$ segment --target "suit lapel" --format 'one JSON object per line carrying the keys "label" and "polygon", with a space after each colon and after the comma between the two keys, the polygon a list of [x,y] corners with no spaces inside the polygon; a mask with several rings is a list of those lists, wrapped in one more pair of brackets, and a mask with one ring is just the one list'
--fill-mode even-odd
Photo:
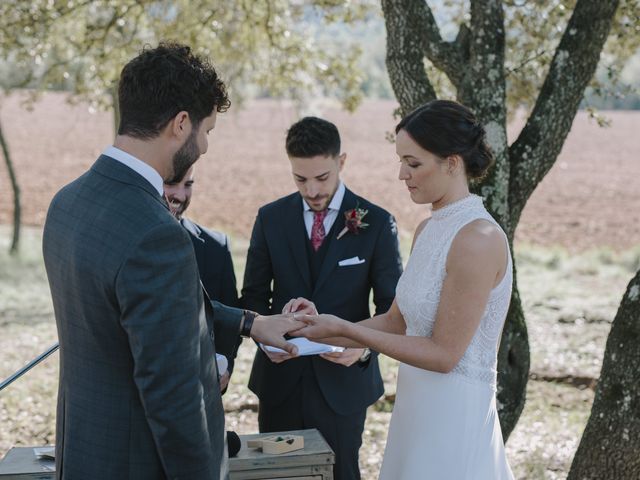
{"label": "suit lapel", "polygon": [[291,197],[291,202],[288,207],[286,213],[282,218],[284,224],[282,228],[288,241],[291,253],[305,283],[307,290],[311,292],[311,277],[309,263],[305,243],[307,239],[303,215],[302,199],[300,195],[296,194]]}
{"label": "suit lapel", "polygon": [[346,243],[344,238],[339,240],[336,238],[345,225],[344,212],[351,208],[355,208],[356,200],[355,196],[350,190],[346,189],[344,197],[342,202],[330,236],[324,240],[330,242],[314,289],[314,295],[316,294],[329,277],[332,271],[337,267],[337,263]]}

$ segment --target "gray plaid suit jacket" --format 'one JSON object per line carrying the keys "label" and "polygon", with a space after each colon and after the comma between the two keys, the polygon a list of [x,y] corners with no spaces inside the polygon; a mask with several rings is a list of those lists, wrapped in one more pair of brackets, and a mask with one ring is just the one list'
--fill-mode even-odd
{"label": "gray plaid suit jacket", "polygon": [[224,430],[224,417],[216,371],[212,327],[207,317],[193,249],[188,234],[170,214],[157,192],[142,176],[112,158],[101,156],[88,172],[58,192],[50,206],[44,230],[43,247],[45,264],[52,294],[60,345],[60,369],[56,437],[57,478],[85,480],[217,479],[226,477],[226,438]]}

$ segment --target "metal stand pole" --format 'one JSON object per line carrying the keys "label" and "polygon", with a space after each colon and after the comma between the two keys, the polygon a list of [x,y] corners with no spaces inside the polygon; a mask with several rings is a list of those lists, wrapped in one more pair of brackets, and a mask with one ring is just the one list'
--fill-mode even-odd
{"label": "metal stand pole", "polygon": [[30,370],[32,368],[41,362],[53,353],[59,348],[59,343],[57,342],[51,346],[37,357],[32,360],[26,365],[17,371],[9,377],[3,381],[0,385],[0,392],[7,386]]}

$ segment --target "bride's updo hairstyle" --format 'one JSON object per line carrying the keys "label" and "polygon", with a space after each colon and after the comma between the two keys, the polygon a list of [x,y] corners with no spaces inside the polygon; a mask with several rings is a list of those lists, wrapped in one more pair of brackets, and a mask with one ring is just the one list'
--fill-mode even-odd
{"label": "bride's updo hairstyle", "polygon": [[410,137],[422,148],[444,159],[452,155],[459,155],[464,162],[466,175],[468,179],[478,180],[483,178],[494,161],[492,153],[485,140],[485,129],[478,121],[471,110],[457,102],[445,100],[433,100],[419,107],[404,117],[396,127],[396,134],[401,130],[405,130]]}

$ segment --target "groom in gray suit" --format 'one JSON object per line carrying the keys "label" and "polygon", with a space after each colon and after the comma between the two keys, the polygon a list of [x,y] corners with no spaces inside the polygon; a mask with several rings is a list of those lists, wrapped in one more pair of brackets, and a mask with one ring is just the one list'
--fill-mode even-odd
{"label": "groom in gray suit", "polygon": [[114,143],[102,153],[90,170],[56,194],[49,209],[43,235],[44,260],[51,289],[60,344],[60,370],[56,438],[57,478],[86,480],[217,479],[227,477],[224,418],[215,359],[214,335],[224,331],[225,342],[236,342],[239,334],[295,352],[295,347],[282,339],[285,333],[299,328],[293,319],[283,315],[267,319],[257,314],[209,302],[203,295],[194,251],[188,234],[172,216],[163,198],[163,182],[182,178],[191,165],[207,150],[207,135],[215,127],[216,115],[230,107],[225,88],[211,65],[182,45],[164,44],[145,51],[124,66],[119,83],[120,127]]}

